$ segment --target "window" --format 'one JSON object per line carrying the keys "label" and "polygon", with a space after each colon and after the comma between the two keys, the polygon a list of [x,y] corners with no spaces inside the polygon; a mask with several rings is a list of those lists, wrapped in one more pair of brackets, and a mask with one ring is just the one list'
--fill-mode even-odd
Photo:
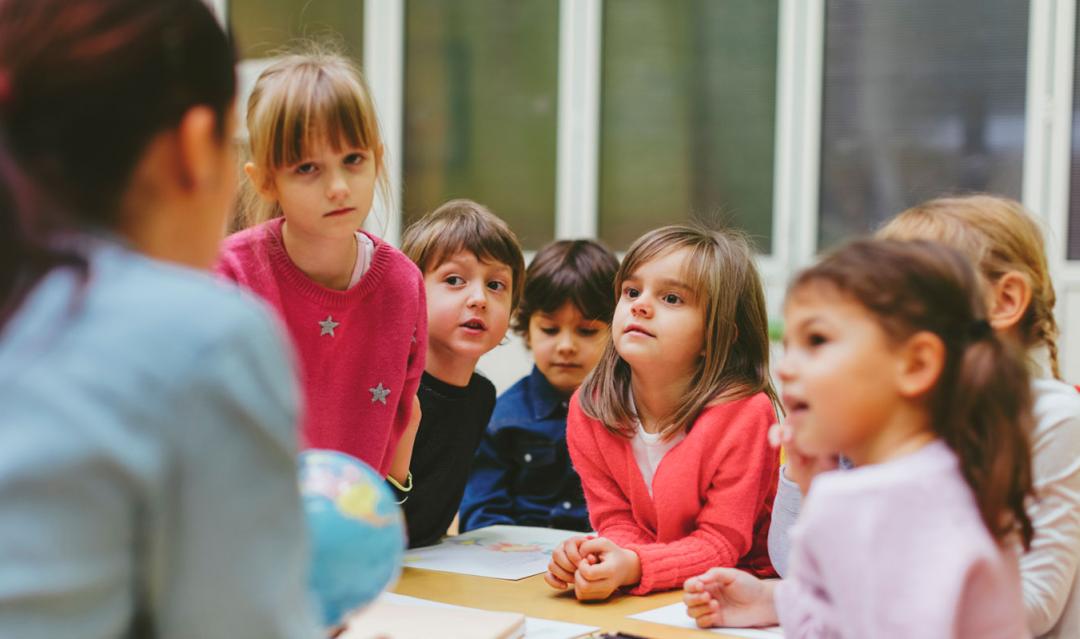
{"label": "window", "polygon": [[762,252],[772,251],[773,192],[777,67],[778,2],[759,0],[682,0],[662,2],[651,0],[621,0],[604,3],[600,132],[599,234],[611,247],[622,250],[644,232],[660,225],[685,221],[693,217],[730,224],[749,232]]}
{"label": "window", "polygon": [[903,209],[933,196],[966,191],[991,191],[1020,199],[1024,145],[1029,3],[1015,0],[903,0],[829,0],[826,4],[819,242],[824,248],[847,237],[872,230]]}
{"label": "window", "polygon": [[236,37],[239,57],[243,60],[269,57],[296,38],[304,37],[319,40],[332,39],[344,46],[344,53],[358,61],[362,60],[363,24],[364,3],[351,0],[231,0],[229,7],[229,18]]}
{"label": "window", "polygon": [[558,3],[547,0],[454,0],[412,0],[406,5],[403,200],[406,225],[451,198],[467,197],[488,206],[515,230],[526,249],[535,249],[554,238],[558,48]]}

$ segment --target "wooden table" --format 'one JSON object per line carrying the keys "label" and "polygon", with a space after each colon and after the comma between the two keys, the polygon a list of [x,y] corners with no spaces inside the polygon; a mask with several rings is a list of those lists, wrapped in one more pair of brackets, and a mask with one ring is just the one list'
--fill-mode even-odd
{"label": "wooden table", "polygon": [[727,636],[705,631],[685,629],[627,618],[631,615],[681,602],[683,592],[679,590],[644,596],[615,596],[610,601],[586,603],[578,602],[571,592],[560,593],[549,587],[540,575],[514,581],[431,571],[405,567],[394,593],[457,605],[502,611],[519,612],[528,616],[596,626],[606,631],[621,631],[655,639],[716,639]]}

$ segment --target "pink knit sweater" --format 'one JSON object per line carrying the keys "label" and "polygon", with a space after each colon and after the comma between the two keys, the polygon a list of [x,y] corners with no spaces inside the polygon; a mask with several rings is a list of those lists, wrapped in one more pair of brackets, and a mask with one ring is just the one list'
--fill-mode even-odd
{"label": "pink knit sweater", "polygon": [[278,218],[226,238],[216,271],[257,293],[277,309],[287,325],[299,357],[306,407],[301,434],[304,447],[340,450],[364,460],[385,476],[398,441],[406,426],[426,360],[426,313],[423,278],[416,266],[398,250],[371,235],[375,248],[370,267],[358,284],[344,291],[326,288],[309,279],[288,257],[281,237],[282,219]]}
{"label": "pink knit sweater", "polygon": [[630,593],[639,594],[682,586],[684,580],[715,566],[739,567],[760,577],[775,577],[767,552],[767,539],[780,455],[767,442],[767,431],[776,418],[769,397],[761,392],[751,397],[710,407],[701,413],[684,439],[664,456],[655,473],[650,497],[627,438],[611,433],[598,421],[583,415],[576,393],[570,404],[567,422],[567,441],[572,461],[581,478],[592,525],[599,534],[638,554],[641,564],[641,581]]}

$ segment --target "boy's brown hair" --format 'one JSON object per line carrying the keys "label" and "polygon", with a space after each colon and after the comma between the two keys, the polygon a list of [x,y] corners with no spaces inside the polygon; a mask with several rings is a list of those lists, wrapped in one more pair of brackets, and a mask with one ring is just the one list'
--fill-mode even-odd
{"label": "boy's brown hair", "polygon": [[418,266],[422,273],[426,274],[450,257],[462,251],[470,251],[482,262],[499,262],[509,267],[512,273],[511,294],[511,311],[517,308],[522,296],[525,271],[524,257],[517,237],[505,222],[490,211],[487,207],[468,199],[455,199],[445,203],[413,224],[406,230],[402,242],[402,252]]}
{"label": "boy's brown hair", "polygon": [[614,289],[615,274],[618,268],[618,259],[609,249],[594,240],[579,239],[555,241],[541,248],[530,263],[526,273],[522,301],[513,323],[513,329],[524,337],[528,334],[530,318],[537,312],[554,313],[566,303],[572,303],[585,320],[598,320],[607,324],[611,323],[616,300]]}

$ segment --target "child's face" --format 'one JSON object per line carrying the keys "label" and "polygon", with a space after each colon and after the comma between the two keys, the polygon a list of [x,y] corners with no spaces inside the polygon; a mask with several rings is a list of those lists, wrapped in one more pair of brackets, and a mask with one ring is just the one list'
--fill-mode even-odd
{"label": "child's face", "polygon": [[265,195],[277,200],[293,233],[319,237],[349,237],[359,229],[370,212],[373,200],[379,159],[375,151],[358,148],[345,148],[337,152],[324,140],[312,145],[305,158],[297,164],[274,171],[272,192]]}
{"label": "child's face", "polygon": [[845,454],[861,463],[868,460],[861,459],[896,418],[902,397],[897,384],[903,368],[902,358],[877,321],[866,309],[847,296],[833,290],[811,284],[804,290],[795,292],[785,307],[785,352],[776,369],[782,388],[782,399],[787,411],[787,420],[794,430],[794,444],[802,453],[810,455]]}
{"label": "child's face", "polygon": [[510,267],[498,261],[482,262],[471,251],[462,251],[451,256],[426,273],[424,278],[427,298],[429,351],[433,351],[442,357],[476,360],[496,346],[504,337],[508,327],[512,301],[512,271]]}
{"label": "child's face", "polygon": [[688,283],[680,280],[685,262],[689,256],[689,249],[683,248],[659,256],[643,264],[626,278],[622,284],[612,323],[612,336],[617,353],[630,365],[632,371],[664,371],[674,378],[691,376],[696,369],[704,351],[704,313],[701,301],[697,299]]}
{"label": "child's face", "polygon": [[539,370],[557,391],[569,395],[574,391],[598,362],[608,338],[609,328],[605,322],[586,319],[572,302],[567,302],[552,313],[537,311],[530,317],[527,335],[527,340]]}

